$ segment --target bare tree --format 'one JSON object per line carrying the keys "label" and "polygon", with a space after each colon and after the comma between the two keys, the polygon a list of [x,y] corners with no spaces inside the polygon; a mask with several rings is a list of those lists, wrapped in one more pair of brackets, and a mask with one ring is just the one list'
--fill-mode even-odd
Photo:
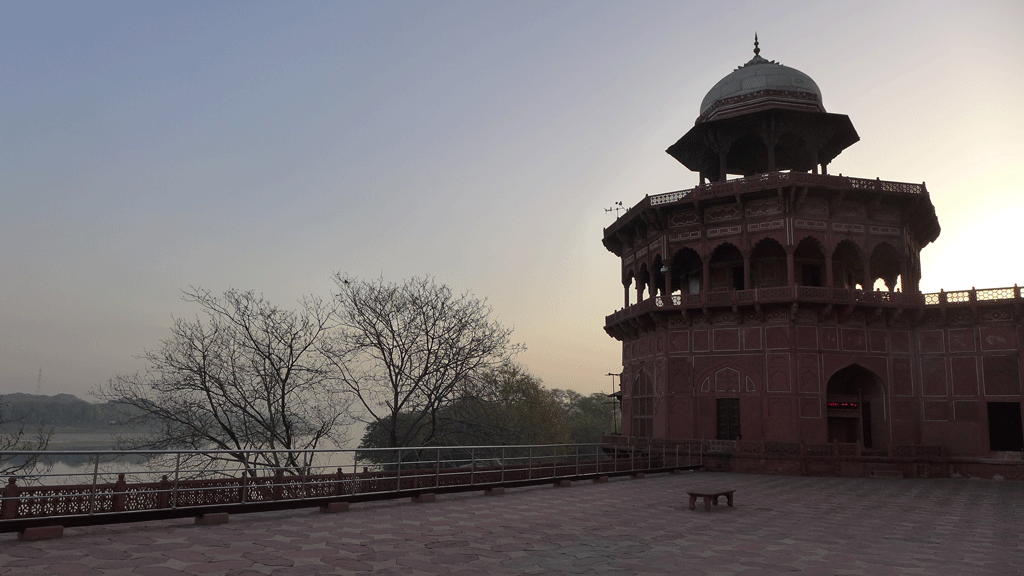
{"label": "bare tree", "polygon": [[460,387],[468,384],[473,375],[502,365],[523,348],[510,342],[511,329],[504,328],[492,315],[492,308],[469,293],[455,294],[451,288],[428,277],[409,279],[400,284],[386,283],[382,280],[364,281],[337,274],[336,279],[340,321],[335,350],[337,363],[344,373],[344,381],[362,406],[366,423],[381,427],[384,447],[400,447],[431,444],[441,431],[444,409],[457,399]]}
{"label": "bare tree", "polygon": [[[226,455],[191,461],[193,470],[211,470],[231,460],[253,475],[258,466],[269,466],[295,472],[311,464],[312,455],[300,451],[318,448],[326,439],[339,443],[350,404],[337,367],[325,354],[325,344],[337,318],[336,304],[311,297],[301,299],[299,311],[282,310],[253,293],[230,290],[218,297],[207,291],[193,288],[185,292],[185,300],[199,305],[201,312],[194,320],[176,319],[169,338],[157,349],[142,354],[149,367],[142,373],[118,376],[97,392],[98,397],[121,402],[137,409],[136,423],[151,426],[152,434],[124,445],[140,449],[220,449]],[[278,451],[271,453],[249,452],[262,449]]]}
{"label": "bare tree", "polygon": [[[53,433],[53,429],[40,426],[33,432],[26,430],[26,426],[20,418],[12,418],[5,416],[4,411],[8,407],[0,396],[0,476],[7,476],[27,472],[31,474],[40,472],[37,467],[41,460],[39,455],[24,455],[2,454],[6,452],[35,451],[46,450]],[[45,464],[42,468],[49,468]]]}

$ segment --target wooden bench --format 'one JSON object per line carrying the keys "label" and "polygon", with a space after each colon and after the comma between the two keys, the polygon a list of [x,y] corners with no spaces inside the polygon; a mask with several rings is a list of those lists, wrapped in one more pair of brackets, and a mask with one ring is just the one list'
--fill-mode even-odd
{"label": "wooden bench", "polygon": [[723,490],[721,491],[688,491],[689,501],[689,509],[694,511],[696,501],[698,497],[702,497],[704,502],[705,511],[710,512],[712,503],[717,506],[719,497],[725,496],[728,507],[733,507],[733,495],[736,490]]}

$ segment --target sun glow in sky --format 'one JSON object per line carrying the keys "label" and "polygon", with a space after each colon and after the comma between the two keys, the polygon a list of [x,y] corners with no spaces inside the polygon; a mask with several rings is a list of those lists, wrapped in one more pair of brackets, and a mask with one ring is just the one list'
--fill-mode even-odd
{"label": "sun glow in sky", "polygon": [[332,271],[393,281],[424,274],[487,299],[500,318],[529,349],[518,358],[551,387],[606,392],[621,364],[619,345],[603,332],[604,317],[622,305],[619,263],[600,243],[615,200],[631,206],[648,194],[691,188],[698,178],[663,152],[693,125],[703,96],[718,80],[751,58],[753,33],[758,32],[762,56],[808,73],[821,89],[827,111],[849,115],[862,139],[831,163],[829,173],[927,184],[943,233],[923,253],[923,291],[1024,284],[1018,237],[1024,214],[1024,10],[1018,2],[719,3],[565,1],[555,2],[66,2],[7,3],[0,31],[0,221],[0,392],[33,392],[42,367],[42,393],[86,393],[116,374],[141,369],[134,356],[159,345],[174,318],[195,314],[181,299],[182,287],[253,289],[284,306],[309,293],[327,295]]}

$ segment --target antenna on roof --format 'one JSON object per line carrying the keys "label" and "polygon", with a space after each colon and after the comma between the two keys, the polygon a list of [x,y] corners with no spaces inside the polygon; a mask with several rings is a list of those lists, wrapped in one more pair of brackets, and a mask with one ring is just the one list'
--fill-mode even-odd
{"label": "antenna on roof", "polygon": [[609,213],[614,211],[616,219],[619,217],[619,211],[625,211],[621,201],[618,201],[614,203],[613,207],[607,208],[604,210]]}

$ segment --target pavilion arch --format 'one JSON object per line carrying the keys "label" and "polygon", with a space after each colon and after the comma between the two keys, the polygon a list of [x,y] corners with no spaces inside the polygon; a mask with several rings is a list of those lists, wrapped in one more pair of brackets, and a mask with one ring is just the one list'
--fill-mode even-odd
{"label": "pavilion arch", "polygon": [[733,243],[725,242],[716,247],[711,253],[709,264],[709,272],[710,278],[708,284],[709,291],[738,290],[744,290],[744,259],[741,251]]}
{"label": "pavilion arch", "polygon": [[783,286],[787,285],[787,252],[781,243],[775,239],[766,237],[757,242],[752,249],[750,259],[750,288],[757,288]]}
{"label": "pavilion arch", "polygon": [[777,166],[786,166],[790,167],[795,171],[804,171],[811,170],[812,166],[808,162],[807,146],[803,136],[794,132],[784,132],[780,134],[774,147],[774,161]]}
{"label": "pavilion arch", "polygon": [[867,286],[863,253],[862,249],[853,241],[847,239],[839,242],[836,246],[831,256],[833,273],[833,287],[838,288],[854,288],[859,285],[866,290],[870,290],[870,285]]}
{"label": "pavilion arch", "polygon": [[646,263],[641,263],[636,279],[637,303],[638,303],[644,300],[651,295],[651,276]]}
{"label": "pavilion arch", "polygon": [[684,294],[699,294],[702,290],[703,263],[698,253],[691,248],[685,247],[676,251],[671,260],[670,268],[671,292],[679,291]]}
{"label": "pavilion arch", "polygon": [[868,450],[887,450],[891,443],[889,420],[886,407],[886,396],[884,386],[880,377],[872,371],[855,362],[833,373],[826,386],[827,438],[829,442],[855,443]]}
{"label": "pavilion arch", "polygon": [[893,291],[897,288],[897,284],[901,284],[902,264],[900,255],[896,248],[889,243],[884,241],[879,243],[873,248],[869,261],[871,282],[873,286],[876,280],[881,279],[888,291]]}
{"label": "pavilion arch", "polygon": [[630,305],[630,290],[635,278],[635,273],[633,269],[624,270],[622,281],[624,288],[624,308],[628,308]]}
{"label": "pavilion arch", "polygon": [[726,166],[731,167],[730,172],[748,176],[761,172],[768,166],[769,150],[762,138],[753,134],[748,134],[738,138],[732,142],[726,155]]}
{"label": "pavilion arch", "polygon": [[662,256],[659,254],[654,257],[652,276],[652,284],[650,290],[650,295],[652,296],[668,294],[666,279],[666,274],[661,270],[664,266]]}
{"label": "pavilion arch", "polygon": [[819,287],[826,286],[828,265],[826,259],[826,251],[823,243],[819,238],[809,235],[799,241],[794,252],[794,258],[795,276],[801,286]]}

